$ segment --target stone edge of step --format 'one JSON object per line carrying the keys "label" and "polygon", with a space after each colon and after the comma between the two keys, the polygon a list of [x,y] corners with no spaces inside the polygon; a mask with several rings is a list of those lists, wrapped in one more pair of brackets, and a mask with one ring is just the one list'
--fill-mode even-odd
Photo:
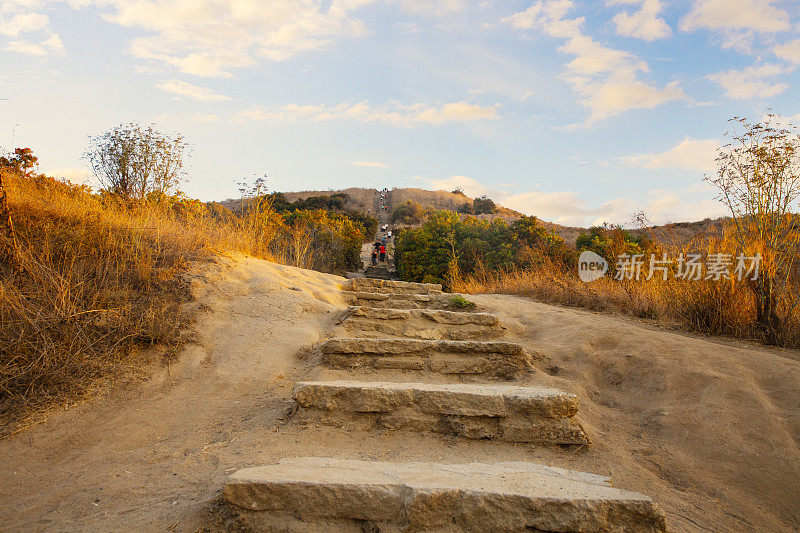
{"label": "stone edge of step", "polygon": [[[636,530],[666,531],[665,516],[651,498],[643,494],[614,488],[607,477],[526,462],[444,464],[415,462],[395,463],[312,457],[282,459],[278,463],[239,470],[230,476],[223,490],[223,497],[228,503],[247,510],[298,513],[320,519],[331,517],[364,520],[387,520],[396,524],[412,523],[423,528],[437,526],[437,520],[447,519],[453,497],[484,509],[493,509],[496,514],[490,517],[482,513],[469,514],[466,518],[474,526],[482,524],[529,526],[515,511],[521,499],[529,501],[534,525],[609,527],[611,520],[630,522],[616,525]],[[444,506],[437,512],[425,505],[419,506],[419,499]],[[330,494],[338,490],[341,497],[316,500],[319,493]],[[284,492],[295,502],[278,501],[274,498]],[[479,476],[483,482],[475,489],[473,476]]]}
{"label": "stone edge of step", "polygon": [[339,354],[390,355],[415,354],[426,351],[431,351],[441,353],[472,353],[512,355],[524,355],[526,352],[520,344],[503,341],[449,340],[436,340],[393,338],[335,337],[334,337],[323,342],[319,347],[323,354]]}

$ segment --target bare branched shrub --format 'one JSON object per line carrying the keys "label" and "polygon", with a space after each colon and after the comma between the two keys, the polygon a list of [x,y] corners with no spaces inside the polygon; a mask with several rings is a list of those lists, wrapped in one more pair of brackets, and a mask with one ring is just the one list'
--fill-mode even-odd
{"label": "bare branched shrub", "polygon": [[127,199],[140,199],[153,192],[166,194],[175,189],[183,177],[185,160],[189,145],[180,133],[171,135],[157,131],[153,124],[146,127],[133,123],[120,125],[98,136],[90,138],[90,147],[85,154],[90,163],[95,175],[106,191]]}
{"label": "bare branched shrub", "polygon": [[760,275],[753,282],[756,299],[756,322],[768,341],[776,344],[781,342],[785,325],[793,310],[795,300],[788,294],[797,261],[800,244],[800,217],[794,212],[800,205],[797,201],[800,196],[800,135],[795,127],[781,127],[779,117],[769,113],[763,123],[751,123],[742,118],[731,119],[735,129],[729,134],[731,141],[721,150],[717,160],[719,167],[716,177],[706,178],[720,190],[720,198],[730,210],[734,222],[733,235],[741,252],[761,255]]}

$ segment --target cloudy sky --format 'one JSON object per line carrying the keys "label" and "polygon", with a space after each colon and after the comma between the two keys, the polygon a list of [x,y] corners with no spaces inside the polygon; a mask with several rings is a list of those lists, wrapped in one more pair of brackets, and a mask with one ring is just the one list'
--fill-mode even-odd
{"label": "cloudy sky", "polygon": [[184,191],[205,201],[238,196],[237,181],[266,173],[273,190],[331,189],[352,186],[381,187],[463,188],[469,195],[487,194],[509,207],[564,224],[625,223],[641,209],[655,222],[695,220],[725,212],[701,180],[705,171],[713,170],[715,152],[733,115],[759,120],[768,109],[800,121],[800,3],[795,0],[504,0],[0,0],[0,146],[30,146],[38,153],[43,170],[77,181],[89,180],[81,155],[89,137],[126,121],[155,122],[163,129],[181,131],[195,147]]}

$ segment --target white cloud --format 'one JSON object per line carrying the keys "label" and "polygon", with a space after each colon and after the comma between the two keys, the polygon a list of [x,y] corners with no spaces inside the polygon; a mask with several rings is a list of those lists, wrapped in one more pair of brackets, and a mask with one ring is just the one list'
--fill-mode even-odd
{"label": "white cloud", "polygon": [[615,198],[593,206],[579,194],[571,190],[549,191],[531,190],[515,194],[508,194],[486,185],[470,177],[457,175],[442,179],[434,180],[414,176],[417,180],[427,182],[427,186],[435,190],[451,191],[460,188],[470,197],[486,195],[499,204],[527,215],[536,216],[543,220],[569,226],[589,227],[605,223],[629,225],[636,213],[643,212],[656,224],[672,221],[690,221],[725,215],[725,207],[714,199],[714,189],[706,182],[697,182],[682,190],[675,191],[656,189],[649,191],[645,200],[635,201],[626,197]]}
{"label": "white cloud", "polygon": [[566,64],[566,71],[562,76],[580,97],[581,104],[590,111],[590,116],[583,125],[588,125],[631,109],[653,108],[670,101],[685,99],[686,95],[676,82],[669,83],[662,88],[639,78],[640,73],[649,72],[647,64],[626,51],[610,48],[583,34],[581,30],[585,18],[567,18],[573,4],[571,0],[550,0],[535,3],[528,9],[505,18],[503,22],[519,29],[537,29],[550,36],[568,40],[558,51],[576,57]]}
{"label": "white cloud", "polygon": [[196,122],[203,123],[208,123],[217,122],[220,120],[220,116],[216,114],[197,113],[192,116],[192,120]]}
{"label": "white cloud", "polygon": [[616,28],[616,33],[623,36],[639,38],[649,41],[666,38],[672,35],[670,27],[663,18],[658,17],[663,7],[662,3],[658,0],[607,0],[607,5],[628,4],[640,4],[640,9],[632,13],[626,10],[619,13],[612,18]]}
{"label": "white cloud", "polygon": [[345,163],[353,166],[367,167],[374,168],[390,168],[390,166],[386,164],[380,162],[372,161],[349,161]]}
{"label": "white cloud", "polygon": [[43,30],[47,29],[49,25],[49,20],[47,16],[39,13],[19,13],[12,16],[4,22],[0,22],[0,35],[12,37],[19,37],[22,33]]}
{"label": "white cloud", "polygon": [[70,167],[68,168],[59,168],[48,170],[44,172],[46,175],[67,180],[73,183],[80,184],[88,182],[92,176],[91,172],[87,169],[83,167]]}
{"label": "white cloud", "polygon": [[777,45],[773,48],[773,52],[780,58],[796,64],[800,64],[800,39],[796,39],[796,40]]}
{"label": "white cloud", "polygon": [[495,200],[499,200],[498,192],[484,185],[472,178],[465,176],[456,175],[448,178],[436,180],[428,180],[431,188],[435,190],[452,191],[457,189],[461,189],[465,195],[472,197],[477,197],[485,195],[492,197]]}
{"label": "white cloud", "polygon": [[108,7],[105,19],[122,26],[142,29],[150,35],[135,38],[130,45],[130,54],[142,59],[165,63],[184,73],[205,77],[230,77],[234,69],[253,66],[261,59],[282,61],[302,52],[324,48],[337,38],[361,36],[366,32],[363,23],[352,16],[352,11],[375,0],[333,0],[327,3],[320,0],[239,0],[232,2],[217,0],[107,0],[102,4]]}
{"label": "white cloud", "polygon": [[0,49],[1,50],[29,55],[40,56],[59,55],[64,52],[64,47],[58,34],[54,33],[50,30],[50,21],[48,17],[37,11],[43,8],[46,2],[42,0],[0,0],[0,36],[11,38]]}
{"label": "white cloud", "polygon": [[700,29],[717,30],[749,30],[765,33],[771,33],[790,30],[790,20],[789,15],[785,10],[775,7],[776,0],[695,0],[692,10],[681,20],[681,29],[685,31],[692,31]]}
{"label": "white cloud", "polygon": [[683,190],[673,190],[655,189],[648,191],[647,198],[641,202],[625,197],[614,198],[598,205],[591,205],[580,195],[572,191],[554,191],[550,192],[532,191],[510,196],[502,201],[502,205],[526,214],[563,225],[585,227],[601,225],[605,223],[630,226],[635,213],[643,212],[653,224],[684,221],[694,221],[708,217],[713,218],[726,215],[725,206],[714,199],[712,190],[691,186]]}
{"label": "white cloud", "polygon": [[653,169],[678,168],[708,172],[713,171],[716,166],[715,160],[721,144],[717,139],[708,139],[700,140],[687,137],[672,148],[664,152],[619,157],[618,159],[628,166],[633,166]]}
{"label": "white cloud", "polygon": [[759,67],[753,66],[740,70],[727,70],[708,76],[709,79],[715,82],[725,89],[725,95],[730,98],[735,99],[768,98],[775,96],[785,91],[790,85],[784,81],[775,81],[770,79],[783,74],[787,74],[793,70],[776,64],[766,64]]}
{"label": "white cloud", "polygon": [[644,212],[650,221],[656,224],[663,224],[673,222],[695,221],[707,218],[718,218],[729,214],[726,207],[720,202],[714,198],[715,190],[710,187],[699,187],[694,184],[685,189],[677,191],[671,190],[655,189],[648,191],[648,200],[642,204],[640,211]]}
{"label": "white cloud", "polygon": [[605,222],[612,223],[627,223],[635,211],[635,205],[627,198],[619,198],[611,200],[595,207],[590,206],[581,196],[572,191],[556,191],[550,192],[530,191],[507,197],[500,203],[504,206],[527,215],[536,216],[544,220],[568,226],[580,226],[599,225]]}
{"label": "white cloud", "polygon": [[1,50],[42,57],[54,54],[63,54],[64,48],[57,34],[52,34],[50,37],[38,43],[25,40],[16,40],[8,42]]}
{"label": "white cloud", "polygon": [[440,106],[430,106],[420,103],[404,105],[395,102],[381,107],[372,107],[367,101],[354,104],[341,103],[333,106],[319,105],[305,105],[289,104],[279,108],[270,108],[260,106],[241,111],[232,119],[238,122],[261,121],[293,121],[326,122],[336,120],[354,120],[362,122],[381,122],[395,126],[408,127],[419,124],[439,125],[450,122],[467,122],[481,120],[494,120],[499,118],[496,105],[485,107],[462,102],[447,103]]}
{"label": "white cloud", "polygon": [[224,95],[216,94],[213,90],[178,80],[168,80],[157,86],[166,92],[200,101],[209,102],[231,101],[230,97]]}
{"label": "white cloud", "polygon": [[777,0],[695,0],[691,11],[681,20],[680,27],[683,31],[710,30],[722,36],[722,48],[734,49],[750,54],[756,34],[773,34],[791,29],[790,16],[785,10],[775,6]]}
{"label": "white cloud", "polygon": [[466,6],[466,0],[438,0],[434,1],[426,0],[393,0],[395,4],[399,5],[402,11],[410,15],[421,16],[445,16],[455,12],[463,10]]}

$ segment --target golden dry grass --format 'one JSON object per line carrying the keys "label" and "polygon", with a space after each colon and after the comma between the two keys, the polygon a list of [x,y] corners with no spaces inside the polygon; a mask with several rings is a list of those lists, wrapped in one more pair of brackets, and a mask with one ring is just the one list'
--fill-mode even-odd
{"label": "golden dry grass", "polygon": [[[282,263],[313,269],[330,259],[330,254],[314,248],[310,224],[288,225],[266,204],[236,216],[225,210],[214,210],[196,200],[165,197],[137,204],[125,204],[112,197],[92,194],[88,189],[43,176],[28,178],[6,173],[2,180],[8,195],[16,236],[16,252],[0,254],[0,434],[10,432],[26,414],[82,397],[88,390],[106,378],[141,369],[151,353],[172,355],[184,341],[184,327],[190,319],[181,309],[190,296],[183,275],[191,262],[208,260],[220,252],[235,251]],[[12,250],[8,239],[0,235],[0,251]],[[155,345],[159,350],[144,349]]]}
{"label": "golden dry grass", "polygon": [[[747,280],[740,281],[733,275],[730,280],[680,280],[671,273],[665,281],[658,275],[646,281],[646,270],[640,281],[627,280],[619,281],[606,277],[590,283],[583,283],[573,270],[546,260],[546,254],[539,254],[538,268],[494,273],[483,273],[452,280],[453,291],[475,294],[482,293],[497,293],[522,295],[547,303],[629,315],[653,320],[663,325],[708,335],[716,335],[763,340],[756,321],[755,293]],[[692,251],[707,256],[714,253],[734,253],[736,247],[730,233],[723,228],[691,237],[660,235],[664,240],[657,243],[659,257],[663,250],[671,257]],[[780,299],[780,310],[784,321],[779,344],[794,348],[800,347],[800,275],[795,271],[787,290]]]}

